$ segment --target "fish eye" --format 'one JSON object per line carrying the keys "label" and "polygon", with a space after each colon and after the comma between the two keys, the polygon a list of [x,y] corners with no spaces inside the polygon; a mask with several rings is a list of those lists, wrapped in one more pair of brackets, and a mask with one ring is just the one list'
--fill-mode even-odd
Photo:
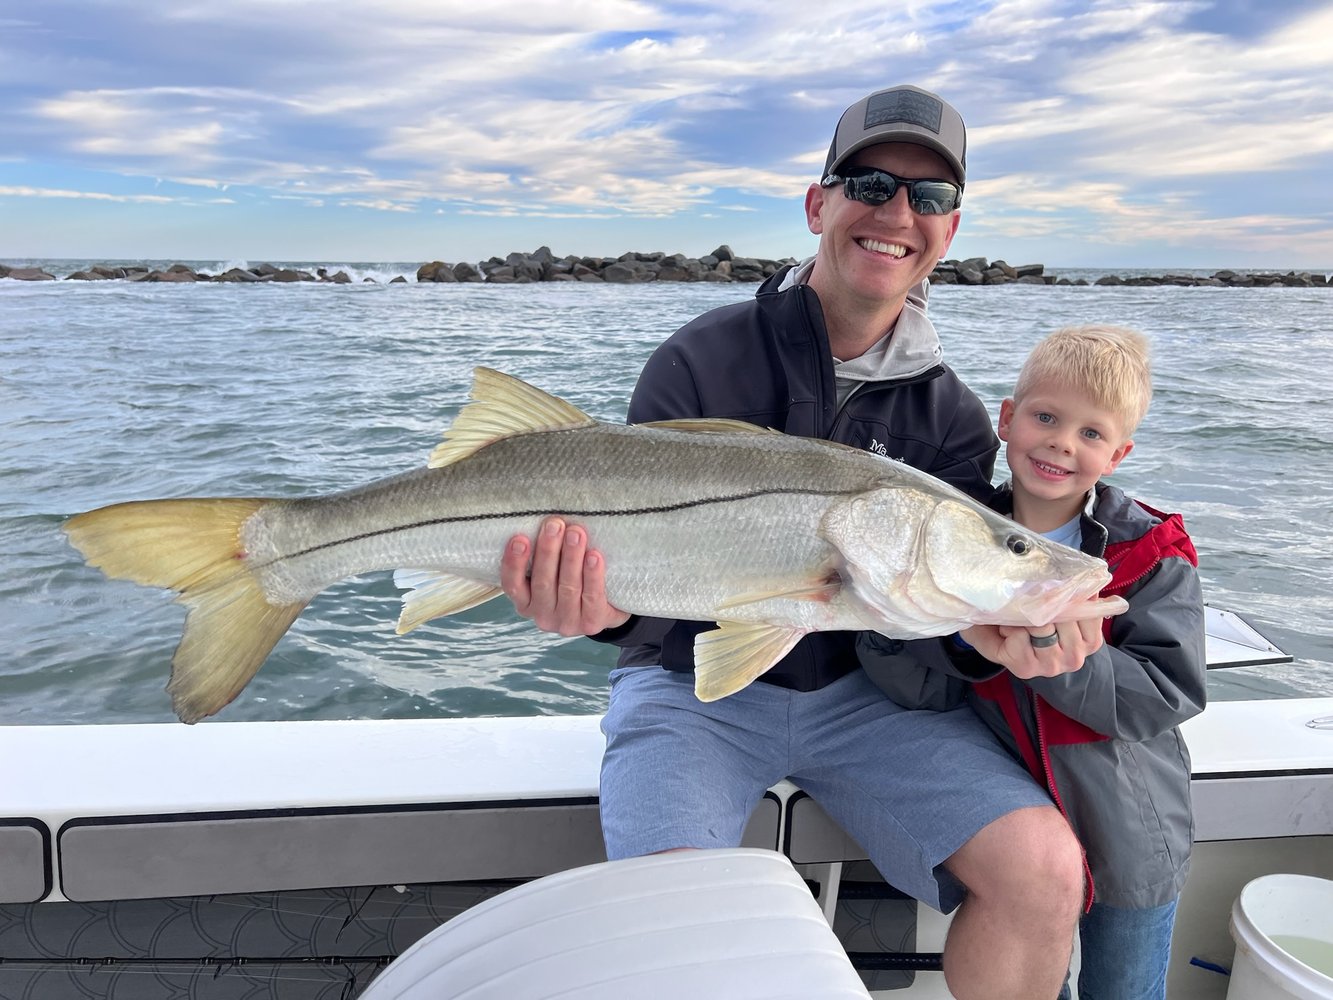
{"label": "fish eye", "polygon": [[1032,547],[1029,541],[1024,537],[1017,535],[1009,535],[1006,541],[1007,548],[1014,554],[1020,556],[1025,555],[1030,551]]}

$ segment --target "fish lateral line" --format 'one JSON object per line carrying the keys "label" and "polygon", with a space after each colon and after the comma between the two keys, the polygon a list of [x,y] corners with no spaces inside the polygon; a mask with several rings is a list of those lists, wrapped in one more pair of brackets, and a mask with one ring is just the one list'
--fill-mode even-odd
{"label": "fish lateral line", "polygon": [[534,517],[556,516],[574,518],[612,518],[653,515],[723,504],[742,502],[768,496],[811,496],[842,497],[858,495],[862,490],[831,492],[826,490],[792,488],[754,491],[664,505],[626,509],[537,508],[504,512],[480,512],[475,514],[430,518],[349,536],[280,555],[252,565],[263,569],[281,561],[300,558],[343,545],[407,531],[452,524]]}

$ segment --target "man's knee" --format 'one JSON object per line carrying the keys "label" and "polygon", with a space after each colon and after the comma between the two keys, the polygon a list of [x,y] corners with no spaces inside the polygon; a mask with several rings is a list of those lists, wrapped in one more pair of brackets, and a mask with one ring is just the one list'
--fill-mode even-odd
{"label": "man's knee", "polygon": [[1081,847],[1066,821],[1054,807],[1033,807],[1016,810],[988,824],[946,862],[948,868],[976,897],[1008,901],[1021,905],[1022,900],[1043,901],[1056,909],[1077,911],[1083,901],[1085,888],[1083,858]]}

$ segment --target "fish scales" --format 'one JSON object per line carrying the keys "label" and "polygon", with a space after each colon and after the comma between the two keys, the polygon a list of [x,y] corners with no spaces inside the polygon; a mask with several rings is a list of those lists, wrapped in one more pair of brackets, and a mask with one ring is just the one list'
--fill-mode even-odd
{"label": "fish scales", "polygon": [[[735,594],[772,588],[778,582],[832,570],[837,553],[817,535],[818,524],[834,497],[858,494],[887,481],[891,468],[868,454],[786,435],[743,433],[694,434],[602,424],[569,430],[530,433],[494,442],[465,462],[436,469],[421,469],[327,497],[278,502],[261,511],[246,529],[246,549],[265,582],[265,593],[277,603],[308,599],[348,575],[407,566],[448,571],[474,579],[498,582],[499,553],[513,534],[534,534],[543,518],[557,514],[585,527],[608,559],[608,595],[612,601],[660,617],[711,617]],[[827,621],[829,617],[807,601],[783,601],[784,612],[766,603],[745,609],[742,620],[760,620],[779,612],[803,621]],[[855,617],[846,612],[841,627],[856,627]]]}

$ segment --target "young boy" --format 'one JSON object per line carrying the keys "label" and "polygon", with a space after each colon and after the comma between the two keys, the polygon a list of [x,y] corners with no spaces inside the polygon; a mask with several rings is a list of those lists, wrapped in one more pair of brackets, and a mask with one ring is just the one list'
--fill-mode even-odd
{"label": "young boy", "polygon": [[[1133,449],[1132,435],[1151,402],[1151,378],[1146,338],[1136,331],[1102,325],[1060,329],[1037,344],[1021,370],[1012,398],[1002,401],[998,425],[1012,479],[997,491],[991,506],[1057,541],[1106,559],[1114,577],[1103,594],[1120,594],[1130,603],[1128,611],[1103,623],[1107,643],[1073,673],[1022,680],[1010,672],[997,672],[966,645],[982,646],[985,636],[962,632],[951,663],[963,677],[996,676],[971,684],[966,699],[1050,792],[1084,845],[1090,872],[1091,906],[1081,922],[1080,996],[1092,1000],[1163,1000],[1177,897],[1186,876],[1193,829],[1189,792],[1190,760],[1177,725],[1204,708],[1206,663],[1201,592],[1194,549],[1178,515],[1164,515],[1102,482]],[[918,704],[941,708],[960,692],[956,679],[911,670],[912,646],[877,637],[859,644],[860,660],[876,681],[901,700],[905,688],[915,690]],[[1051,626],[1025,631],[1037,649],[1059,642],[1060,632]]]}

